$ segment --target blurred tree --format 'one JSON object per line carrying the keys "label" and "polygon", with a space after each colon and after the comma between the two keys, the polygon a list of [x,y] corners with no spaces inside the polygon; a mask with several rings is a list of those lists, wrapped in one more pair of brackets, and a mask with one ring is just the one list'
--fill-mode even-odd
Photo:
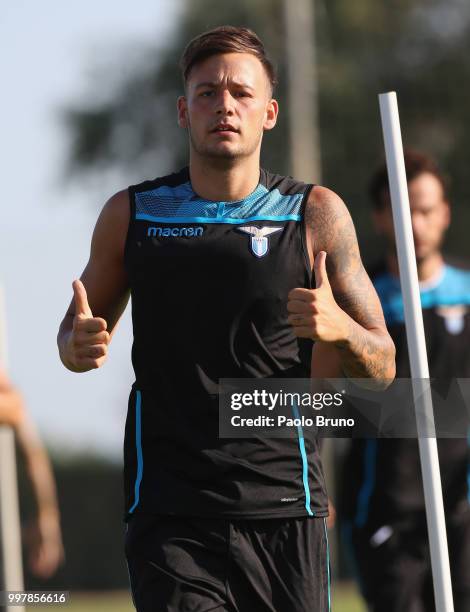
{"label": "blurred tree", "polygon": [[[470,30],[470,5],[462,0],[402,0],[392,3],[378,3],[373,0],[361,0],[351,3],[346,0],[324,1],[320,3],[318,41],[320,61],[319,71],[322,148],[325,184],[335,186],[351,207],[360,234],[364,237],[369,226],[369,204],[366,197],[367,185],[371,170],[384,156],[377,93],[393,90],[398,94],[404,146],[422,149],[436,156],[444,170],[452,179],[451,197],[454,207],[454,221],[447,237],[449,248],[455,253],[464,254],[466,247],[466,228],[470,222],[470,212],[465,205],[470,196],[470,189],[466,180],[466,145],[470,132],[466,117],[470,87],[464,77],[470,69],[470,56],[466,52]],[[361,250],[368,256],[379,248],[379,242],[368,237]]]}
{"label": "blurred tree", "polygon": [[[383,150],[377,94],[392,89],[398,92],[405,145],[434,153],[453,180],[454,223],[448,237],[454,252],[463,254],[466,247],[466,229],[470,222],[470,212],[465,205],[470,196],[470,187],[466,179],[466,150],[470,135],[470,126],[467,117],[470,88],[470,56],[467,52],[470,29],[470,4],[465,0],[398,0],[390,4],[373,0],[317,0],[317,25],[316,42],[319,61],[320,123],[324,174],[323,182],[341,194],[351,208],[360,235],[369,237],[369,205],[364,206],[367,181],[371,170],[383,156]],[[188,161],[185,134],[176,125],[175,99],[183,91],[178,62],[182,50],[190,38],[211,27],[226,23],[251,26],[260,35],[279,68],[280,84],[277,95],[282,107],[278,128],[267,135],[262,163],[280,173],[289,173],[285,113],[289,110],[285,98],[284,26],[281,0],[239,0],[235,3],[221,3],[214,0],[188,1],[168,47],[148,50],[136,66],[131,76],[110,89],[112,93],[107,102],[66,110],[65,118],[71,137],[69,172],[74,176],[95,175],[106,181],[106,172],[120,170],[121,177],[133,182],[174,170]],[[369,240],[362,247],[367,257],[378,245]],[[106,83],[101,79],[99,90],[106,91]]]}

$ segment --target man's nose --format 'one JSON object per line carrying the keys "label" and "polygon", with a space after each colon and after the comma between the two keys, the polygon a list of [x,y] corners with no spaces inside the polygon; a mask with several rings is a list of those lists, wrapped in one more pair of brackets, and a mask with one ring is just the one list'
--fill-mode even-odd
{"label": "man's nose", "polygon": [[221,114],[233,114],[233,106],[234,100],[229,90],[222,90],[217,97],[216,113]]}

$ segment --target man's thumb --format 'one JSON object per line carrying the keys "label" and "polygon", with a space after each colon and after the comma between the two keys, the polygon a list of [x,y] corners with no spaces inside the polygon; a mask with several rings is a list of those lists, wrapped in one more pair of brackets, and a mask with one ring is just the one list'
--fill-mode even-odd
{"label": "man's thumb", "polygon": [[73,283],[74,298],[75,306],[75,315],[81,315],[87,317],[93,317],[92,312],[89,306],[87,296],[86,290],[83,284],[80,280],[75,280]]}
{"label": "man's thumb", "polygon": [[315,280],[316,288],[319,288],[323,285],[329,285],[329,282],[326,267],[326,259],[327,253],[324,251],[320,251],[316,256],[314,262],[314,268]]}

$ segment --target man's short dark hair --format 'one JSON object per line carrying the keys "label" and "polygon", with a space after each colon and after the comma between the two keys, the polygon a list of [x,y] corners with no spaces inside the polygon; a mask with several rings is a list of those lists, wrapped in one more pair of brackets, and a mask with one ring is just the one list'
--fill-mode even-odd
{"label": "man's short dark hair", "polygon": [[277,83],[276,72],[273,64],[267,55],[263,44],[255,32],[250,29],[243,27],[228,26],[224,25],[203,33],[190,41],[183,53],[180,64],[182,71],[185,85],[192,68],[197,64],[214,55],[226,53],[248,53],[257,57],[262,64],[268,77],[273,91]]}
{"label": "man's short dark hair", "polygon": [[[410,150],[406,150],[404,154],[406,175],[408,183],[422,174],[428,173],[434,176],[440,183],[442,187],[444,199],[448,201],[448,182],[445,176],[443,175],[434,159],[428,155],[421,152]],[[389,194],[389,187],[386,163],[383,163],[374,174],[369,184],[369,194],[375,209],[382,209],[388,200],[386,196]]]}

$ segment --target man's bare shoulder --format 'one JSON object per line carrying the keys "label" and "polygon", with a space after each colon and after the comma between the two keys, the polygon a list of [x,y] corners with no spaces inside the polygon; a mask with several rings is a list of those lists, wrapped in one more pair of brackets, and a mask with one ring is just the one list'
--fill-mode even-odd
{"label": "man's bare shoulder", "polygon": [[94,229],[92,241],[92,255],[111,255],[115,254],[121,259],[123,255],[129,226],[130,214],[129,196],[127,188],[111,196],[102,208]]}
{"label": "man's bare shoulder", "polygon": [[306,210],[313,213],[322,214],[320,213],[329,214],[335,213],[338,214],[348,214],[347,206],[340,196],[331,189],[325,186],[315,185],[309,194],[306,207]]}
{"label": "man's bare shoulder", "polygon": [[306,204],[305,213],[305,221],[308,228],[312,234],[316,246],[315,251],[324,250],[328,252],[340,236],[344,239],[349,233],[354,232],[354,228],[350,214],[346,205],[339,195],[327,187],[317,185],[311,190]]}
{"label": "man's bare shoulder", "polygon": [[130,213],[129,191],[126,188],[117,192],[110,197],[104,205],[100,214],[100,220],[106,221],[107,223],[112,222],[114,226],[124,225],[126,229],[129,221]]}

